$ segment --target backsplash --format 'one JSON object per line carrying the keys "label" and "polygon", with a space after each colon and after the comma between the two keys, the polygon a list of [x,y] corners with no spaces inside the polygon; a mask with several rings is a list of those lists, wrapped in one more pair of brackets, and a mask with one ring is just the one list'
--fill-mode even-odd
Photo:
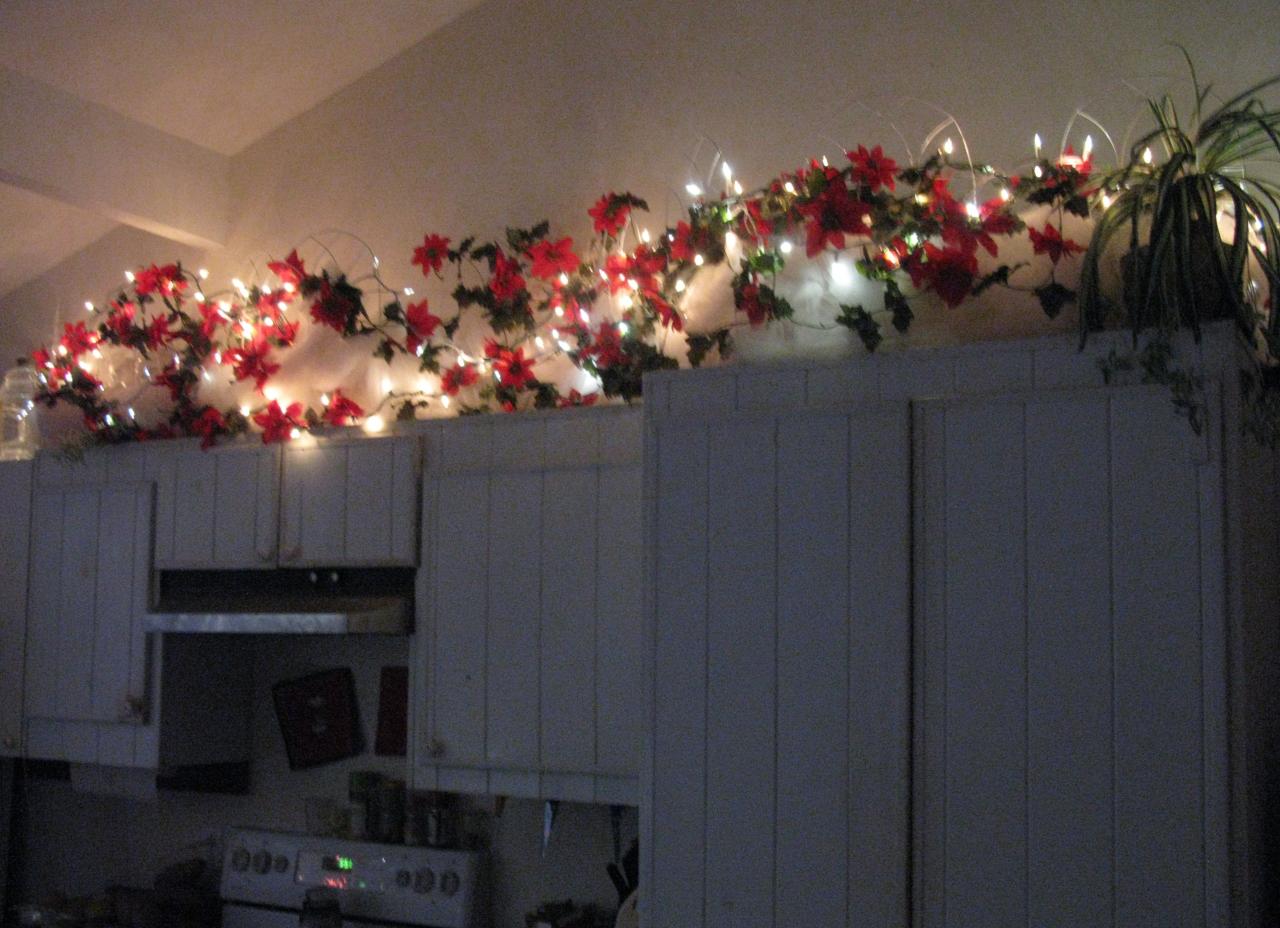
{"label": "backsplash", "polygon": [[[78,895],[96,892],[111,884],[149,886],[159,870],[178,860],[197,856],[220,860],[222,829],[240,825],[302,832],[307,797],[322,796],[345,800],[351,770],[377,770],[389,776],[407,778],[405,759],[374,756],[380,668],[408,663],[408,638],[354,637],[263,638],[254,642],[253,751],[250,794],[236,796],[165,792],[146,799],[77,793],[65,782],[25,778],[17,798],[10,901],[36,899],[51,893]],[[541,847],[542,802],[510,799],[496,818],[494,800],[475,796],[469,805],[488,815],[493,881],[492,909],[496,928],[523,928],[523,914],[544,900],[566,898],[609,906],[617,901],[604,867],[612,857],[612,832],[608,807],[562,803],[545,857]],[[366,751],[353,759],[291,772],[271,700],[271,685],[279,681],[342,665],[353,669]],[[636,836],[637,816],[633,809],[623,815],[623,847]]]}

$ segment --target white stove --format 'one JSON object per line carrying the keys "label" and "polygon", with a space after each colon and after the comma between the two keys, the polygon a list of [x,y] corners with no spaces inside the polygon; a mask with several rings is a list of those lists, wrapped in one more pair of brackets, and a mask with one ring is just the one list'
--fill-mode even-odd
{"label": "white stove", "polygon": [[223,928],[253,928],[297,926],[307,891],[324,887],[338,897],[345,924],[421,926],[425,928],[483,928],[487,921],[484,899],[484,857],[482,853],[373,843],[236,828],[226,834],[221,893],[223,904]]}

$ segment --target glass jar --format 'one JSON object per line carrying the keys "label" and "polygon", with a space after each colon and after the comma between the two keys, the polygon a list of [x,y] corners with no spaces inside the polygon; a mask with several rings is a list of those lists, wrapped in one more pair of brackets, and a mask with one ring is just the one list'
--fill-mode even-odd
{"label": "glass jar", "polygon": [[40,387],[37,372],[29,366],[21,363],[6,374],[0,390],[0,460],[25,460],[35,456],[40,444],[38,413],[33,397],[38,393]]}

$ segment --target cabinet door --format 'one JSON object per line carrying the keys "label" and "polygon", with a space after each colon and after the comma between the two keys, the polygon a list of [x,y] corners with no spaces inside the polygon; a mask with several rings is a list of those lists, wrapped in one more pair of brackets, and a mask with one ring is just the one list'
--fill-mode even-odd
{"label": "cabinet door", "polygon": [[0,756],[16,756],[22,749],[22,715],[24,664],[26,647],[28,567],[31,516],[33,465],[29,462],[0,463],[0,498],[5,508],[5,517],[0,523]]}
{"label": "cabinet door", "polygon": [[36,490],[33,508],[25,714],[31,734],[29,754],[93,763],[102,761],[98,735],[117,726],[141,726],[148,720],[148,645],[143,623],[150,582],[153,488],[149,485]]}
{"label": "cabinet door", "polygon": [[654,418],[646,451],[649,487],[651,727],[641,832],[649,926],[894,926],[907,922],[910,595],[908,411],[904,404],[844,412],[727,413],[711,421]]}
{"label": "cabinet door", "polygon": [[1173,411],[1165,389],[1130,388],[923,402],[917,412],[918,577],[916,831],[917,915],[921,926],[1033,924],[1045,926],[1226,925],[1225,706],[1221,473],[1216,440],[1196,435]]}
{"label": "cabinet door", "polygon": [[276,563],[280,456],[279,448],[233,446],[205,451],[187,447],[180,450],[160,445],[148,449],[146,474],[157,483],[155,560],[158,569],[234,568],[241,569],[273,567]]}
{"label": "cabinet door", "polygon": [[422,739],[415,753],[415,782],[420,787],[521,796],[635,804],[639,764],[642,567],[640,419],[633,411],[553,419],[457,422],[431,433],[423,520],[426,556],[420,584],[415,726]]}
{"label": "cabinet door", "polygon": [[325,443],[286,449],[283,462],[280,566],[416,566],[418,557],[417,532],[419,479],[419,444],[417,438],[389,438]]}

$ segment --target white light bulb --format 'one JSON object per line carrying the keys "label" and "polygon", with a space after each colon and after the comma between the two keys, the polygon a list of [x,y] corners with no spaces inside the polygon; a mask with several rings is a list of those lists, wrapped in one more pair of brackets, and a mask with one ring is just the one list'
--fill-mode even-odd
{"label": "white light bulb", "polygon": [[969,201],[966,205],[965,209],[968,216],[973,219],[977,219],[980,218],[980,209],[977,203],[973,201]]}
{"label": "white light bulb", "polygon": [[86,301],[84,305],[87,311],[92,312],[94,311],[94,304],[90,301]]}
{"label": "white light bulb", "polygon": [[406,287],[402,289],[405,296],[412,296],[415,294],[415,290],[411,287]]}
{"label": "white light bulb", "polygon": [[821,160],[821,162],[824,168],[829,167],[829,162],[827,156],[824,155]]}
{"label": "white light bulb", "polygon": [[264,398],[269,402],[278,400],[280,396],[279,389],[273,386],[267,386],[263,392]]}
{"label": "white light bulb", "polygon": [[1034,168],[1034,177],[1040,178],[1044,175],[1041,167],[1037,164]]}
{"label": "white light bulb", "polygon": [[1153,163],[1153,151],[1148,147],[1143,151],[1141,156],[1143,163],[1149,165]]}
{"label": "white light bulb", "polygon": [[700,267],[704,264],[705,260],[703,256],[699,253],[694,255],[694,265]]}
{"label": "white light bulb", "polygon": [[385,421],[381,415],[376,413],[370,416],[364,421],[363,426],[364,430],[368,433],[373,434],[383,431],[386,425]]}
{"label": "white light bulb", "polygon": [[943,152],[947,155],[951,155],[954,151],[954,141],[949,137],[944,140],[942,148]]}
{"label": "white light bulb", "polygon": [[579,308],[579,317],[582,322],[589,324],[590,320],[590,316],[588,312],[585,308]]}
{"label": "white light bulb", "polygon": [[628,324],[624,321],[618,323],[617,327],[618,331],[621,336],[627,336],[629,332],[629,328]]}
{"label": "white light bulb", "polygon": [[795,185],[790,181],[784,182],[784,190],[787,194],[792,195],[796,195],[796,190]]}
{"label": "white light bulb", "polygon": [[728,181],[732,179],[733,173],[732,169],[728,162],[721,162],[721,168],[722,174],[725,180]]}
{"label": "white light bulb", "polygon": [[301,437],[301,433],[299,429],[295,427],[290,430],[290,435],[291,439],[296,440]]}
{"label": "white light bulb", "polygon": [[245,404],[240,406],[240,413],[243,417],[248,418],[251,412],[251,409],[249,405]]}
{"label": "white light bulb", "polygon": [[1091,135],[1087,135],[1084,144],[1082,152],[1082,156],[1085,161],[1089,161],[1093,148],[1093,139]]}
{"label": "white light bulb", "polygon": [[744,189],[741,183],[735,180],[733,183],[733,188],[735,195],[740,196],[743,194]]}
{"label": "white light bulb", "polygon": [[441,396],[441,403],[444,408],[449,408],[451,404],[451,398],[447,395]]}
{"label": "white light bulb", "polygon": [[1111,197],[1107,194],[1103,194],[1100,201],[1103,209],[1105,210],[1110,208],[1112,201]]}
{"label": "white light bulb", "polygon": [[566,286],[569,282],[569,278],[567,274],[562,272],[559,276],[558,280],[561,286]]}
{"label": "white light bulb", "polygon": [[393,385],[391,380],[388,376],[381,379],[381,388],[383,393],[390,393]]}
{"label": "white light bulb", "polygon": [[675,288],[676,292],[680,293],[685,291],[687,285],[683,279],[677,279],[675,283]]}
{"label": "white light bulb", "polygon": [[689,195],[693,197],[700,197],[703,192],[701,187],[695,183],[691,182],[686,184],[685,188]]}
{"label": "white light bulb", "polygon": [[647,244],[651,241],[651,237],[650,232],[648,228],[643,228],[640,234],[640,238],[643,243]]}
{"label": "white light bulb", "polygon": [[126,280],[131,283],[135,281],[135,277],[132,271],[126,270],[124,273]]}
{"label": "white light bulb", "polygon": [[545,349],[546,345],[545,340],[540,336],[535,336],[535,344],[538,349],[541,350]]}
{"label": "white light bulb", "polygon": [[556,305],[554,308],[554,314],[558,317],[564,317],[564,310],[562,306]]}
{"label": "white light bulb", "polygon": [[1002,201],[1007,202],[1011,200],[1012,196],[1010,191],[1006,188],[1001,188],[1000,193],[1000,197]]}
{"label": "white light bulb", "polygon": [[779,245],[780,252],[785,255],[791,254],[794,248],[793,244],[788,240],[783,240]]}
{"label": "white light bulb", "polygon": [[198,273],[198,277],[202,280],[206,280],[208,278],[209,274],[208,270],[204,268],[200,268],[197,273]]}

